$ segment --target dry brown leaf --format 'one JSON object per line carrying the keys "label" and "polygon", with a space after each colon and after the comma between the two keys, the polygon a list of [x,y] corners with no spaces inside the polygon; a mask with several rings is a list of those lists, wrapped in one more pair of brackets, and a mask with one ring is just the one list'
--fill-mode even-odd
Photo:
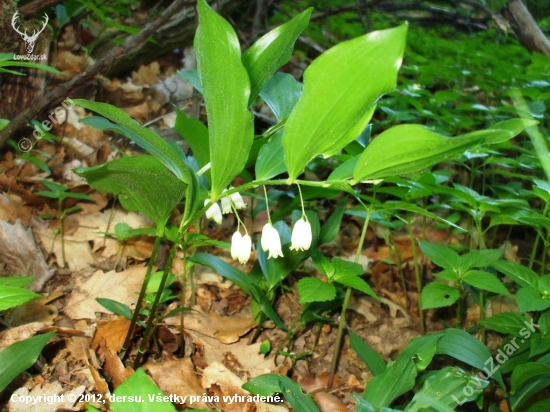
{"label": "dry brown leaf", "polygon": [[253,378],[263,374],[272,372],[277,368],[273,357],[268,358],[261,354],[259,350],[261,343],[259,342],[249,345],[244,339],[234,344],[226,345],[220,342],[216,339],[202,334],[190,331],[190,334],[194,341],[199,343],[204,349],[205,363],[210,364],[214,362],[223,362],[225,359],[225,354],[229,352],[237,359],[244,370],[247,371],[249,376]]}
{"label": "dry brown leaf", "polygon": [[119,317],[115,320],[110,322],[98,322],[96,331],[92,340],[91,345],[92,349],[97,350],[102,342],[104,342],[107,349],[113,354],[118,353],[121,349],[131,321],[123,317]]}
{"label": "dry brown leaf", "polygon": [[159,62],[155,61],[150,64],[146,66],[142,64],[139,68],[137,72],[132,72],[132,79],[134,84],[138,86],[151,86],[157,84],[159,81],[160,67]]}
{"label": "dry brown leaf", "polygon": [[[80,408],[73,408],[77,400],[86,388],[82,385],[69,391],[65,391],[59,382],[52,383],[46,382],[41,385],[36,385],[30,392],[26,387],[22,387],[13,392],[8,405],[10,412],[28,412],[31,410],[34,412],[54,412],[61,408],[68,411],[78,411]],[[48,396],[53,402],[39,402],[32,406],[21,401],[13,402],[13,395],[18,395],[17,398],[23,397],[29,399],[28,397]]]}
{"label": "dry brown leaf", "polygon": [[[86,241],[75,241],[72,236],[65,236],[64,243],[66,264],[74,271],[80,271],[88,269],[90,266],[95,264],[95,260],[92,253],[89,243]],[[45,230],[40,230],[35,232],[40,239],[44,250],[52,250],[56,257],[60,265],[63,265],[62,258],[62,247],[63,247],[60,236],[57,235],[53,229],[47,229]]]}
{"label": "dry brown leaf", "polygon": [[20,326],[10,329],[4,331],[0,333],[0,351],[10,345],[14,343],[34,336],[36,332],[48,326],[44,323],[38,322],[33,322]]}
{"label": "dry brown leaf", "polygon": [[187,397],[185,404],[195,409],[209,409],[208,405],[202,402],[197,402],[189,403],[189,396],[198,397],[202,396],[205,392],[193,365],[189,357],[177,360],[173,360],[157,363],[148,363],[144,365],[144,369],[148,370],[154,380],[162,391],[168,395],[174,395],[183,397]]}
{"label": "dry brown leaf", "polygon": [[31,207],[22,205],[23,201],[19,196],[13,194],[4,196],[5,195],[0,194],[0,220],[8,222],[13,224],[18,219],[19,219],[26,224],[29,222],[32,211]]}
{"label": "dry brown leaf", "polygon": [[321,412],[348,412],[348,409],[343,402],[334,396],[326,392],[318,392],[313,397],[315,402],[319,408]]}
{"label": "dry brown leaf", "polygon": [[[135,372],[129,367],[124,367],[120,359],[116,354],[113,354],[104,346],[103,341],[100,350],[105,356],[104,371],[111,376],[113,385],[116,388],[133,374]],[[93,375],[89,369],[85,371],[90,371],[93,379]],[[94,382],[95,384],[95,377]]]}
{"label": "dry brown leaf", "polygon": [[18,276],[32,276],[36,279],[30,284],[29,289],[35,291],[42,290],[43,286],[52,276],[42,253],[36,244],[31,230],[25,228],[19,220],[13,225],[0,220],[0,260],[5,262],[9,271]]}
{"label": "dry brown leaf", "polygon": [[[223,317],[214,312],[206,314],[198,305],[193,308],[198,312],[188,312],[184,318],[184,328],[196,331],[202,334],[213,337],[225,344],[237,342],[241,336],[245,334],[256,325],[254,319],[250,318]],[[180,326],[180,316],[176,317],[167,318],[166,323],[175,326]]]}
{"label": "dry brown leaf", "polygon": [[214,384],[218,386],[221,392],[219,396],[220,401],[217,405],[225,411],[230,412],[253,411],[254,407],[254,402],[242,401],[244,396],[244,400],[251,394],[240,387],[245,383],[241,379],[222,364],[218,362],[214,362],[203,370],[202,379],[202,384],[204,388],[211,388]]}
{"label": "dry brown leaf", "polygon": [[97,303],[96,298],[105,298],[112,299],[131,307],[136,303],[137,299],[135,292],[139,291],[143,282],[146,270],[145,265],[139,265],[122,272],[109,271],[107,274],[102,271],[97,271],[86,280],[76,279],[75,286],[81,291],[73,290],[69,298],[64,312],[73,319],[95,319],[95,312],[108,313],[112,313]]}

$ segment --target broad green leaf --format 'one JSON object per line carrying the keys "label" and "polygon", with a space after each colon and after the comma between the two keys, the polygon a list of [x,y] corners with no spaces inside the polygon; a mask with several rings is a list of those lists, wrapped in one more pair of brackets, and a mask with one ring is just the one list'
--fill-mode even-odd
{"label": "broad green leaf", "polygon": [[0,277],[0,287],[8,286],[17,287],[23,287],[28,285],[31,284],[34,279],[34,277],[30,276],[14,276],[12,277]]}
{"label": "broad green leaf", "polygon": [[156,223],[158,234],[162,235],[166,223],[173,210],[183,197],[185,193],[186,185],[173,174],[159,161],[154,157],[146,155],[120,158],[104,164],[87,168],[75,169],[76,174],[85,178],[91,187],[103,193],[111,193],[118,195],[122,205],[127,209],[133,211],[139,211],[147,215]]}
{"label": "broad green leaf", "polygon": [[336,296],[336,290],[334,286],[319,279],[311,277],[301,278],[297,285],[297,289],[300,296],[299,303],[322,302],[333,300]]}
{"label": "broad green leaf", "polygon": [[418,240],[418,244],[423,253],[435,264],[445,269],[451,270],[457,272],[460,266],[460,258],[458,254],[453,250],[448,247],[434,244],[426,242],[422,240]]}
{"label": "broad green leaf", "polygon": [[536,288],[528,286],[519,289],[516,293],[516,300],[521,313],[527,312],[540,311],[550,308],[550,300],[542,298],[539,292]]}
{"label": "broad green leaf", "polygon": [[361,264],[335,257],[331,262],[334,268],[334,277],[341,276],[352,276],[356,277],[362,275],[364,272],[363,266]]}
{"label": "broad green leaf", "polygon": [[258,245],[257,249],[258,253],[258,260],[265,278],[269,285],[270,289],[273,289],[280,285],[280,283],[290,272],[294,270],[309,257],[309,251],[290,250],[291,243],[283,244],[282,247],[283,257],[268,259],[268,254],[264,252],[260,245],[260,240],[258,240]]}
{"label": "broad green leaf", "polygon": [[108,310],[114,313],[124,317],[128,319],[132,319],[132,312],[128,306],[120,302],[111,299],[103,298],[96,298],[96,301],[102,306]]}
{"label": "broad green leaf", "polygon": [[536,333],[530,336],[530,348],[529,357],[531,358],[537,355],[550,351],[550,335],[543,336],[542,334]]}
{"label": "broad green leaf", "polygon": [[374,377],[382,373],[386,370],[386,364],[382,357],[357,335],[352,331],[350,331],[350,343],[352,348],[359,356],[371,372]]}
{"label": "broad green leaf", "polygon": [[374,180],[397,175],[410,175],[425,170],[442,161],[458,158],[467,150],[471,150],[483,144],[491,144],[511,139],[525,128],[537,123],[529,120],[514,119],[499,123],[486,130],[478,131],[451,138],[435,133],[420,125],[400,125],[387,130],[374,139],[367,147],[357,163],[354,174],[354,181]]}
{"label": "broad green leaf", "polygon": [[20,373],[29,368],[35,363],[42,350],[49,340],[54,336],[55,332],[51,332],[37,336],[17,342],[0,351],[0,392],[4,390],[9,383]]}
{"label": "broad green leaf", "polygon": [[176,118],[176,122],[174,128],[188,143],[190,148],[200,167],[204,166],[210,162],[210,154],[208,128],[198,120],[187,116],[182,110],[176,108],[177,115]]}
{"label": "broad green leaf", "polygon": [[313,158],[320,154],[330,156],[336,153],[361,134],[371,119],[376,101],[384,94],[395,89],[397,75],[404,53],[407,24],[396,28],[373,32],[349,41],[343,42],[322,54],[304,71],[304,92],[286,122],[283,138],[283,145],[289,177],[289,182],[293,182]]}
{"label": "broad green leaf", "polygon": [[540,330],[543,335],[550,335],[550,311],[548,311],[544,313],[539,317],[538,323],[540,327]]}
{"label": "broad green leaf", "polygon": [[284,120],[289,116],[301,95],[302,91],[303,85],[299,82],[290,74],[277,72],[273,76],[264,87],[260,94],[260,95],[268,105],[280,122]]}
{"label": "broad green leaf", "polygon": [[313,8],[309,8],[296,16],[288,22],[274,29],[267,33],[255,42],[242,56],[242,62],[248,73],[250,80],[250,94],[249,103],[251,104],[272,77],[276,70],[288,62],[292,54],[295,41],[302,31],[307,27]]}
{"label": "broad green leaf", "polygon": [[319,245],[331,242],[335,239],[339,231],[341,224],[342,219],[347,201],[347,197],[340,201],[336,208],[326,221],[324,225],[322,226],[319,241]]}
{"label": "broad green leaf", "polygon": [[282,146],[282,138],[283,130],[278,130],[260,150],[256,163],[255,169],[256,175],[256,180],[265,180],[270,179],[282,173],[286,172],[286,166],[284,162],[284,154]]}
{"label": "broad green leaf", "polygon": [[550,294],[550,275],[545,275],[541,277],[540,276],[539,280],[538,291],[544,296],[549,296]]}
{"label": "broad green leaf", "polygon": [[546,400],[541,401],[534,404],[529,407],[525,412],[538,412],[543,411],[550,410],[550,399],[546,399]]}
{"label": "broad green leaf", "polygon": [[266,396],[272,396],[277,393],[282,393],[294,410],[302,412],[318,412],[320,411],[310,395],[304,394],[300,386],[291,379],[282,375],[270,374],[266,374],[255,377],[241,386],[241,387],[255,395]]}
{"label": "broad green leaf", "polygon": [[340,274],[336,273],[333,278],[333,282],[334,281],[346,286],[351,287],[368,295],[369,295],[377,300],[381,300],[380,299],[365,280],[355,275],[347,273]]}
{"label": "broad green leaf", "polygon": [[529,380],[537,377],[541,377],[550,378],[550,366],[544,365],[534,362],[529,362],[522,365],[517,366],[512,373],[511,380],[511,393],[515,394],[518,388]]}
{"label": "broad green leaf", "polygon": [[[493,358],[488,348],[481,342],[462,330],[456,329],[448,329],[443,332],[443,336],[437,343],[437,354],[445,354],[463,362],[480,370],[484,370]],[[500,371],[497,370],[490,378],[496,380],[505,392],[505,388]]]}
{"label": "broad green leaf", "polygon": [[486,319],[479,320],[479,324],[503,334],[510,334],[517,337],[521,337],[520,331],[526,327],[526,325],[531,325],[528,317],[517,312],[503,312]]}
{"label": "broad green leaf", "polygon": [[460,259],[460,270],[462,274],[469,270],[473,268],[477,268],[485,266],[489,266],[496,261],[498,261],[503,252],[503,249],[484,249],[486,250],[474,251],[470,252],[461,256]]}
{"label": "broad green leaf", "polygon": [[499,262],[494,262],[491,266],[495,268],[498,271],[504,274],[514,281],[519,285],[524,287],[529,286],[536,288],[538,287],[538,281],[539,277],[536,273],[527,267],[510,261],[497,261]]}
{"label": "broad green leaf", "polygon": [[[156,412],[176,412],[176,409],[171,402],[164,400],[164,395],[157,386],[146,374],[142,368],[138,368],[130,377],[117,387],[114,393],[115,396],[130,397],[141,400],[137,402],[112,402],[112,406],[113,412],[145,412],[153,410]],[[155,396],[152,400],[148,397]]]}
{"label": "broad green leaf", "polygon": [[207,112],[211,169],[211,190],[210,201],[215,202],[221,193],[245,166],[254,139],[253,117],[247,107],[250,94],[250,84],[248,75],[241,61],[241,53],[237,35],[228,22],[212,10],[204,0],[198,0],[199,24],[195,38],[195,47],[197,58],[198,70],[203,88],[203,94]]}
{"label": "broad green leaf", "polygon": [[425,286],[422,290],[422,310],[449,306],[454,304],[460,296],[460,292],[455,288],[441,282],[435,281]]}
{"label": "broad green leaf", "polygon": [[382,407],[389,406],[395,399],[413,388],[418,371],[413,361],[398,358],[397,360],[388,364],[386,370],[382,373],[372,378],[366,388],[362,397],[376,407]]}
{"label": "broad green leaf", "polygon": [[356,393],[354,392],[353,394],[357,401],[356,405],[355,406],[355,411],[358,412],[399,412],[399,410],[387,407],[375,408],[371,403],[366,400],[362,398]]}
{"label": "broad green leaf", "polygon": [[[454,411],[458,403],[460,404],[476,400],[483,392],[485,388],[489,385],[489,381],[482,380],[455,367],[447,367],[431,375],[425,382],[421,389],[417,391],[410,404],[405,410],[407,412],[414,412],[421,411],[423,407],[434,407],[437,409],[427,409],[439,412]],[[470,388],[468,397],[464,394],[466,386]]]}
{"label": "broad green leaf", "polygon": [[19,287],[9,286],[0,286],[0,310],[5,310],[22,304],[30,300],[37,298],[41,298],[44,296]]}
{"label": "broad green leaf", "polygon": [[177,177],[185,183],[190,184],[191,179],[187,164],[171,146],[159,136],[147,128],[140,125],[126,113],[120,109],[108,104],[88,101],[81,99],[74,99],[76,105],[95,112],[106,118],[105,120],[94,116],[82,119],[80,121],[99,130],[110,130],[124,135],[129,138],[164,164]]}
{"label": "broad green leaf", "polygon": [[494,275],[488,272],[483,271],[479,270],[469,270],[462,278],[463,282],[465,282],[479,289],[490,291],[501,295],[510,296],[510,294],[506,288],[498,278]]}
{"label": "broad green leaf", "polygon": [[356,165],[361,155],[357,155],[347,160],[332,171],[327,180],[328,182],[332,181],[345,180],[352,179]]}

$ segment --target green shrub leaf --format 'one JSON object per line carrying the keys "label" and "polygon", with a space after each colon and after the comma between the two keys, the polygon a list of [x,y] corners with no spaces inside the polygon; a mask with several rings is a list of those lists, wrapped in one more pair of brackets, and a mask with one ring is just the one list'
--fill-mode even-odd
{"label": "green shrub leaf", "polygon": [[373,376],[376,376],[382,373],[386,370],[386,364],[381,356],[374,350],[364,341],[357,335],[352,331],[350,331],[350,342],[351,346],[358,355],[369,369]]}
{"label": "green shrub leaf", "polygon": [[11,286],[2,286],[0,289],[0,310],[5,310],[22,304],[33,299],[38,298],[44,297],[41,295],[19,287]]}
{"label": "green shrub leaf", "polygon": [[216,201],[221,193],[245,166],[254,139],[253,117],[247,107],[250,94],[250,84],[248,74],[241,61],[241,51],[237,36],[228,22],[212,10],[204,0],[198,0],[199,24],[195,38],[195,48],[197,56],[198,71],[203,88],[203,94],[207,112],[211,169],[211,201]]}
{"label": "green shrub leaf", "polygon": [[455,288],[441,282],[435,281],[425,286],[422,290],[422,309],[429,309],[449,306],[455,303],[458,299],[460,295],[459,291]]}
{"label": "green shrub leaf", "polygon": [[375,103],[380,96],[395,89],[397,75],[404,51],[407,25],[403,25],[396,28],[373,32],[349,41],[343,42],[332,48],[316,59],[304,72],[304,92],[287,120],[283,137],[283,145],[290,182],[294,181],[312,159],[319,154],[330,156],[336,153],[359,136],[367,126],[372,116]]}
{"label": "green shrub leaf", "polygon": [[334,286],[319,279],[310,277],[300,279],[297,285],[297,289],[299,293],[300,297],[299,301],[301,304],[313,302],[323,302],[333,300],[336,296],[336,290]]}
{"label": "green shrub leaf", "polygon": [[506,296],[510,296],[510,294],[506,288],[498,278],[494,275],[490,273],[484,271],[478,270],[469,270],[462,278],[462,280],[470,285],[480,289],[489,291]]}

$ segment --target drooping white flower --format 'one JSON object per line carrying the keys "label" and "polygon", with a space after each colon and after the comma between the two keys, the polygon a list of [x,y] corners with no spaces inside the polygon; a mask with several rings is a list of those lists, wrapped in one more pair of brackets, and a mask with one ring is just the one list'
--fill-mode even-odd
{"label": "drooping white flower", "polygon": [[244,203],[244,201],[241,195],[237,192],[230,194],[230,198],[233,203],[234,204],[236,209],[242,209],[246,208],[246,203]]}
{"label": "drooping white flower", "polygon": [[[206,212],[206,216],[208,219],[212,219],[217,223],[221,225],[222,223],[222,214],[219,206],[217,203],[213,203],[208,209]],[[208,198],[204,203],[205,207],[209,202]]]}
{"label": "drooping white flower", "polygon": [[284,257],[281,249],[281,242],[280,237],[278,231],[270,224],[272,223],[267,223],[262,230],[261,242],[261,246],[264,251],[269,251],[268,258]]}
{"label": "drooping white flower", "polygon": [[232,235],[231,251],[231,255],[233,259],[238,260],[242,264],[247,263],[250,257],[251,253],[251,248],[252,244],[250,236],[247,234],[242,236],[238,230]]}
{"label": "drooping white flower", "polygon": [[291,250],[300,250],[302,251],[307,250],[310,248],[312,241],[312,232],[310,223],[305,220],[306,219],[301,218],[296,222],[292,231],[291,240]]}
{"label": "drooping white flower", "polygon": [[252,244],[251,237],[247,234],[242,237],[238,256],[238,259],[241,264],[243,264],[247,263],[250,257]]}
{"label": "drooping white flower", "polygon": [[242,236],[239,231],[237,231],[232,235],[231,248],[231,253],[232,259],[237,260],[239,255],[240,247],[242,240]]}
{"label": "drooping white flower", "polygon": [[[221,200],[221,205],[222,213],[224,214],[231,213],[232,211],[231,205],[231,201],[229,197],[223,197]],[[227,189],[223,189],[222,193],[227,191]]]}

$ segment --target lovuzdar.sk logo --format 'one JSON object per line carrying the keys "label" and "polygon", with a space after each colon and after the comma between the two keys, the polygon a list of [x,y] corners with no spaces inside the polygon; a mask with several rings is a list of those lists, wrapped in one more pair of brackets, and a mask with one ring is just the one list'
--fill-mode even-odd
{"label": "lovuzdar.sk logo", "polygon": [[20,34],[25,43],[25,47],[28,54],[32,54],[35,46],[35,43],[39,35],[45,28],[49,20],[47,14],[44,15],[45,19],[43,26],[40,30],[33,30],[32,35],[28,35],[26,30],[23,32],[21,32],[19,27],[16,26],[17,22],[17,18],[20,16],[18,11],[13,15],[12,22],[12,26],[15,31]]}

